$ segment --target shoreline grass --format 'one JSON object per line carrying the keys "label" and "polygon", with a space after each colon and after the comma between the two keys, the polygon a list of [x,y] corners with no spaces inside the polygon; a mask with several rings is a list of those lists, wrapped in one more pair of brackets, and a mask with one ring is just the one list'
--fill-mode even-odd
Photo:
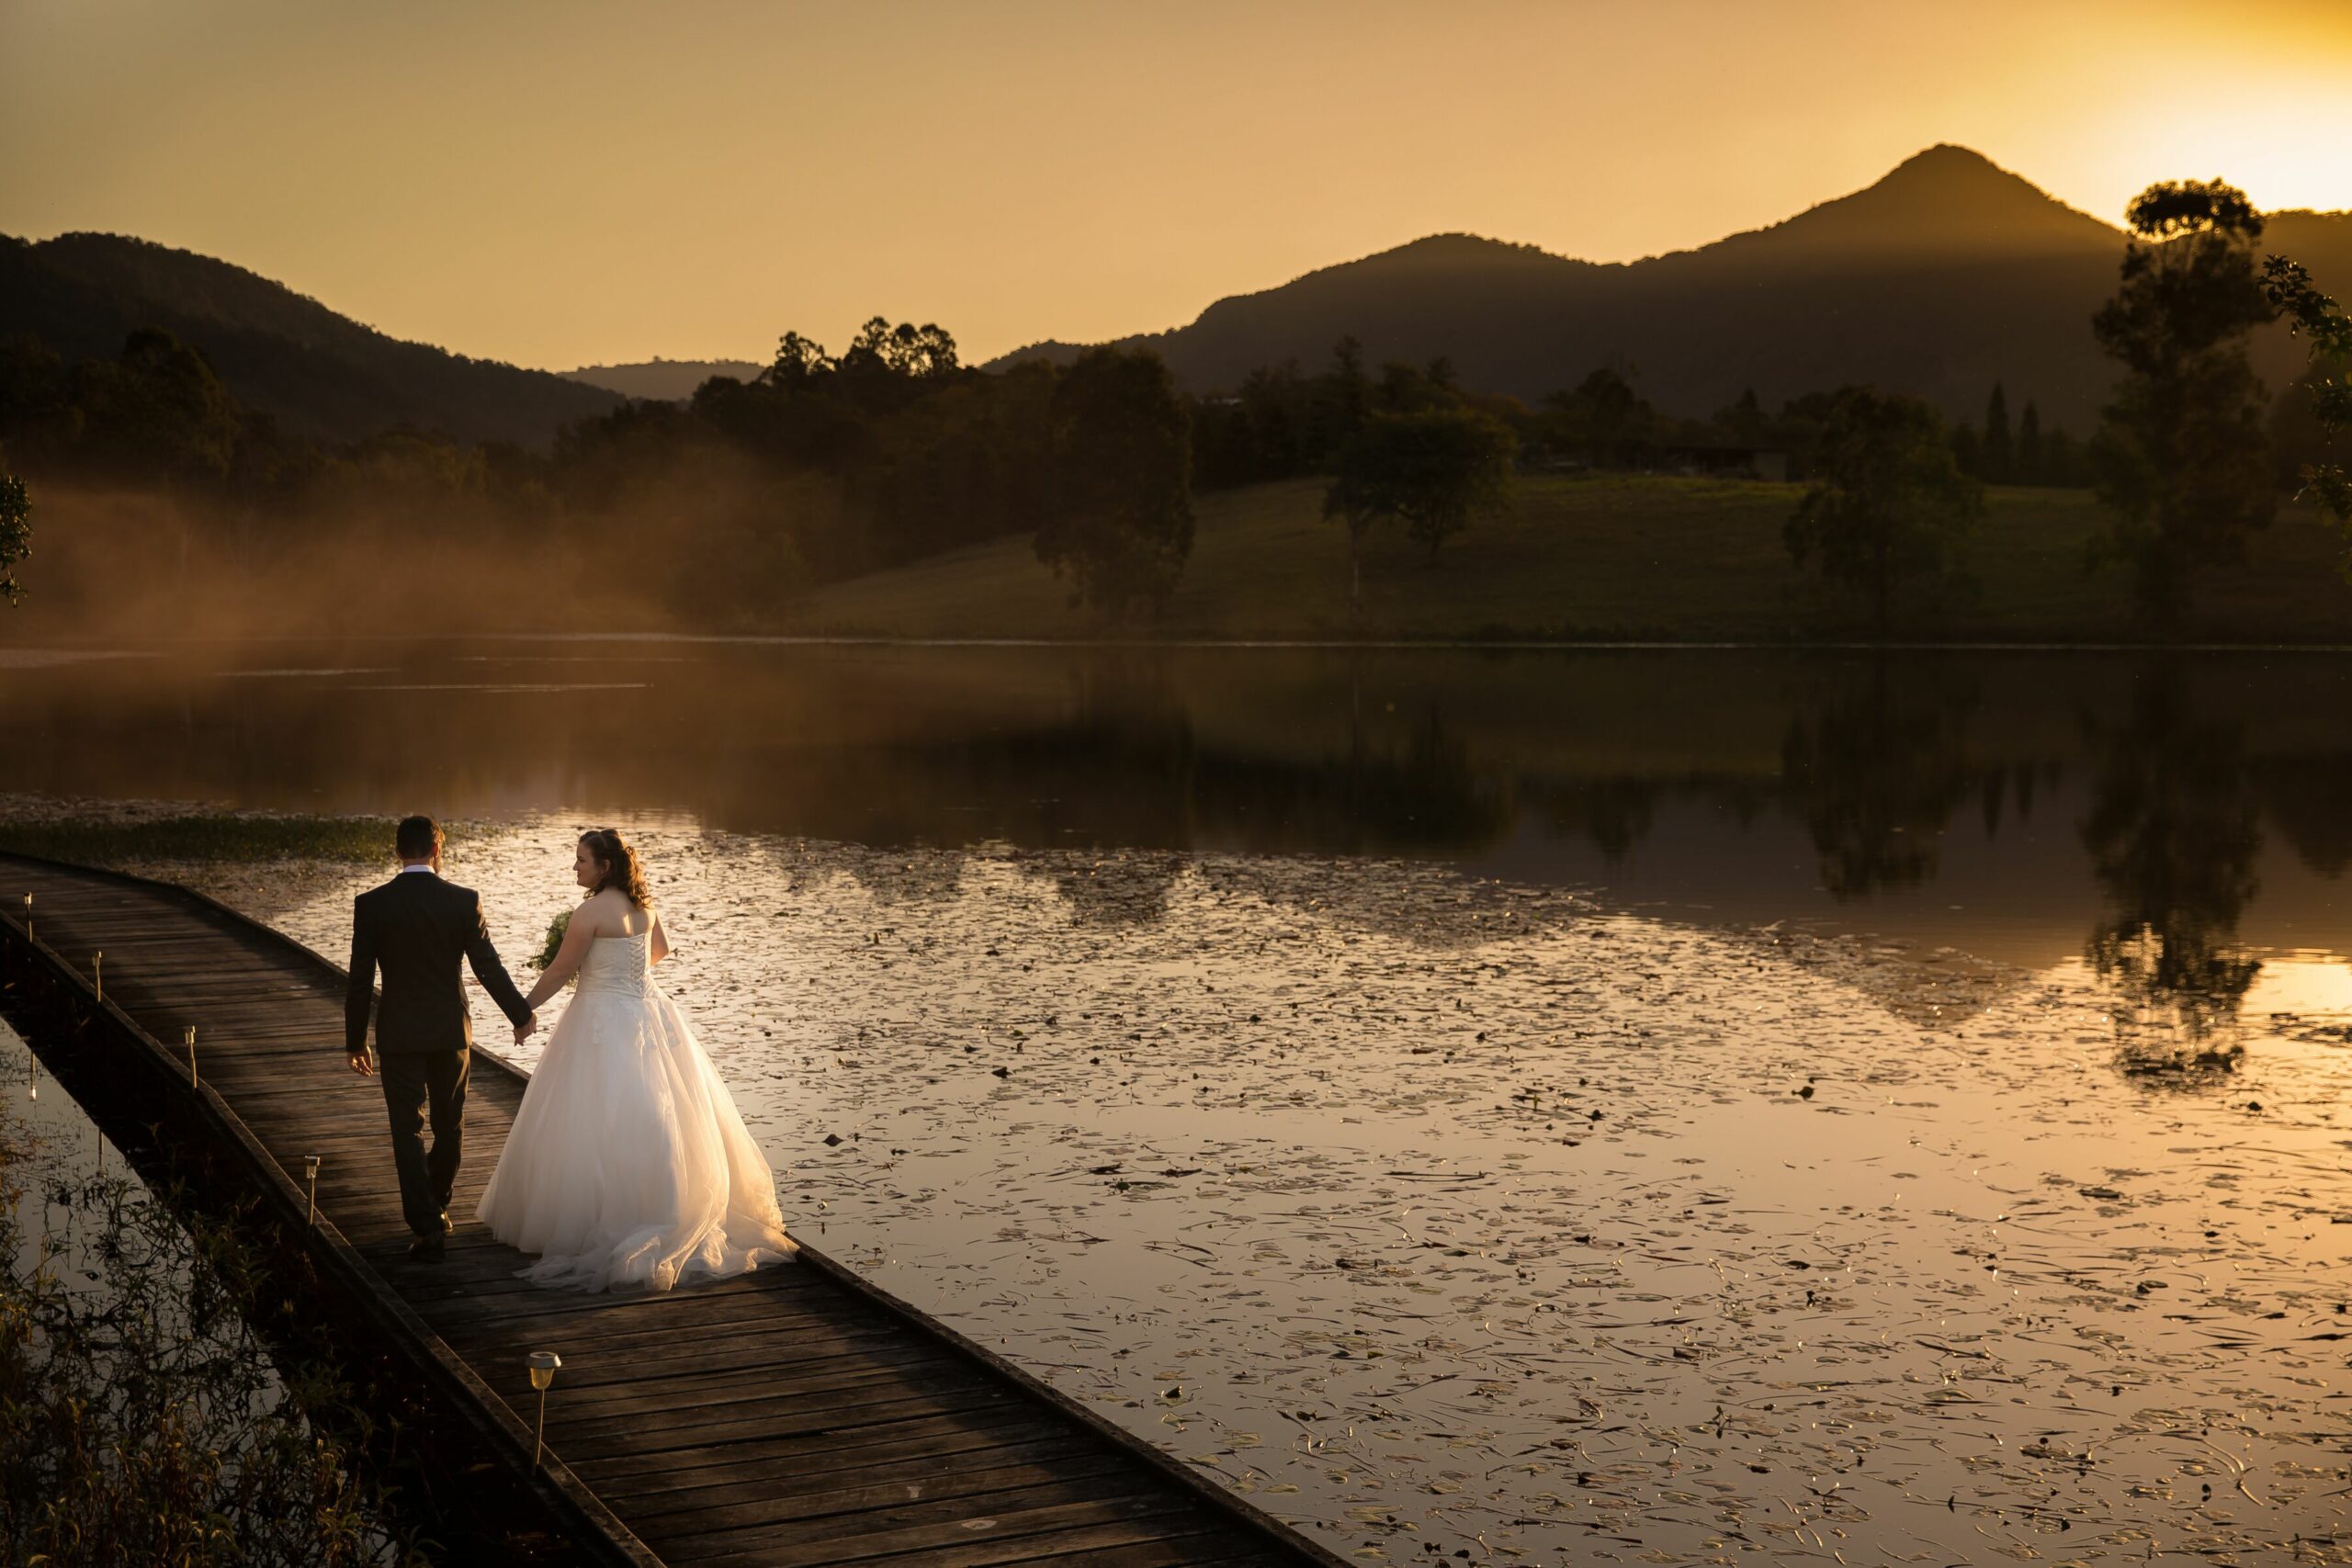
{"label": "shoreline grass", "polygon": [[[1507,513],[1477,523],[1431,558],[1394,533],[1376,533],[1366,547],[1363,608],[1349,614],[1343,535],[1320,516],[1322,480],[1292,480],[1199,496],[1194,552],[1164,615],[1148,626],[1113,623],[1068,604],[1068,587],[1036,559],[1025,536],[1010,537],[816,589],[779,606],[764,630],[776,635],[947,640],[1464,642],[1837,645],[1874,642],[1865,606],[1825,594],[1789,562],[1781,531],[1803,487],[1757,481],[1625,476],[1573,479],[1524,477]],[[1905,643],[2144,646],[2156,641],[2136,616],[2126,570],[2085,566],[2103,516],[2089,491],[1996,486],[1961,567],[1963,590],[1932,604],[1921,594],[1900,607],[1898,640]],[[2205,573],[2177,643],[2275,646],[2352,643],[2352,587],[2343,572],[2345,540],[2307,511],[2288,507],[2251,542],[2245,563]]]}

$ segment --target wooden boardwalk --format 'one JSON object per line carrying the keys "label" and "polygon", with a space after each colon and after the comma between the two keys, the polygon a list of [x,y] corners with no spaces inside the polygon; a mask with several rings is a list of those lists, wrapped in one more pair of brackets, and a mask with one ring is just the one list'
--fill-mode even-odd
{"label": "wooden boardwalk", "polygon": [[[861,1279],[801,1239],[803,1261],[662,1296],[593,1296],[537,1290],[512,1277],[526,1258],[490,1238],[472,1213],[521,1100],[526,1076],[477,1051],[447,1258],[433,1265],[408,1260],[379,1086],[351,1075],[342,1055],[344,971],[312,952],[186,888],[0,853],[0,938],[10,962],[43,964],[106,1029],[84,1033],[159,1072],[169,1070],[246,1156],[262,1188],[300,1220],[304,1156],[322,1156],[312,1243],[327,1269],[478,1422],[515,1467],[530,1466],[528,1352],[556,1350],[564,1364],[547,1403],[548,1461],[534,1483],[586,1544],[611,1562],[900,1568],[1032,1564],[1040,1568],[1262,1568],[1342,1561],[1151,1447]],[[183,1028],[195,1026],[197,1087],[187,1088]]]}

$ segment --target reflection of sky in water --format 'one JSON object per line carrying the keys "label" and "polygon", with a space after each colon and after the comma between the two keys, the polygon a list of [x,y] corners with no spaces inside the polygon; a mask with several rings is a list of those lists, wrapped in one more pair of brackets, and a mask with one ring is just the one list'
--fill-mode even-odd
{"label": "reflection of sky in water", "polygon": [[[696,1022],[780,1173],[788,1218],[827,1247],[1281,1512],[1394,1558],[1485,1545],[1508,1557],[1701,1562],[1756,1551],[1853,1562],[2122,1557],[2188,1549],[2251,1562],[2342,1528],[2341,1402],[2346,1145],[2352,985],[2330,954],[2270,952],[2245,995],[2240,1070],[2193,1077],[2127,1074],[2110,987],[2078,955],[2028,970],[1909,942],[1674,922],[1405,862],[1075,852],[883,851],[620,818],[642,840],[682,951],[661,976]],[[503,952],[526,954],[570,891],[568,819],[474,840],[451,874],[487,891]],[[169,868],[339,956],[357,874],[339,868]]]}

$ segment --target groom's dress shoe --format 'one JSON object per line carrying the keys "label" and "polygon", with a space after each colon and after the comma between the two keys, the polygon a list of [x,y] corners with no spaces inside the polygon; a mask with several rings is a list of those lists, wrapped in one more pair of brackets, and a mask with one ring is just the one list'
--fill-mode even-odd
{"label": "groom's dress shoe", "polygon": [[437,1261],[443,1258],[446,1250],[444,1235],[439,1234],[422,1234],[415,1236],[408,1247],[408,1256],[413,1259],[423,1261]]}

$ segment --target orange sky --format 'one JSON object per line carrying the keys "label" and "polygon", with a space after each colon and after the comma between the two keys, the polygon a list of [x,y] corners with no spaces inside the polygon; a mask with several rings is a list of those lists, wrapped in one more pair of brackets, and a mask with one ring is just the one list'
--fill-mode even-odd
{"label": "orange sky", "polygon": [[700,355],[764,358],[787,327],[839,348],[867,314],[942,322],[974,361],[1042,337],[1091,340],[1189,321],[1208,302],[1435,231],[1464,230],[1598,260],[1632,259],[1764,224],[1866,184],[1926,144],[1959,141],[2110,221],[2155,178],[2222,175],[2267,207],[2352,208],[2352,0],[1645,0],[1638,4],[1260,0],[661,5],[419,0],[0,0],[0,231],[34,238],[74,229],[133,233],[237,261],[390,333],[532,366]]}

